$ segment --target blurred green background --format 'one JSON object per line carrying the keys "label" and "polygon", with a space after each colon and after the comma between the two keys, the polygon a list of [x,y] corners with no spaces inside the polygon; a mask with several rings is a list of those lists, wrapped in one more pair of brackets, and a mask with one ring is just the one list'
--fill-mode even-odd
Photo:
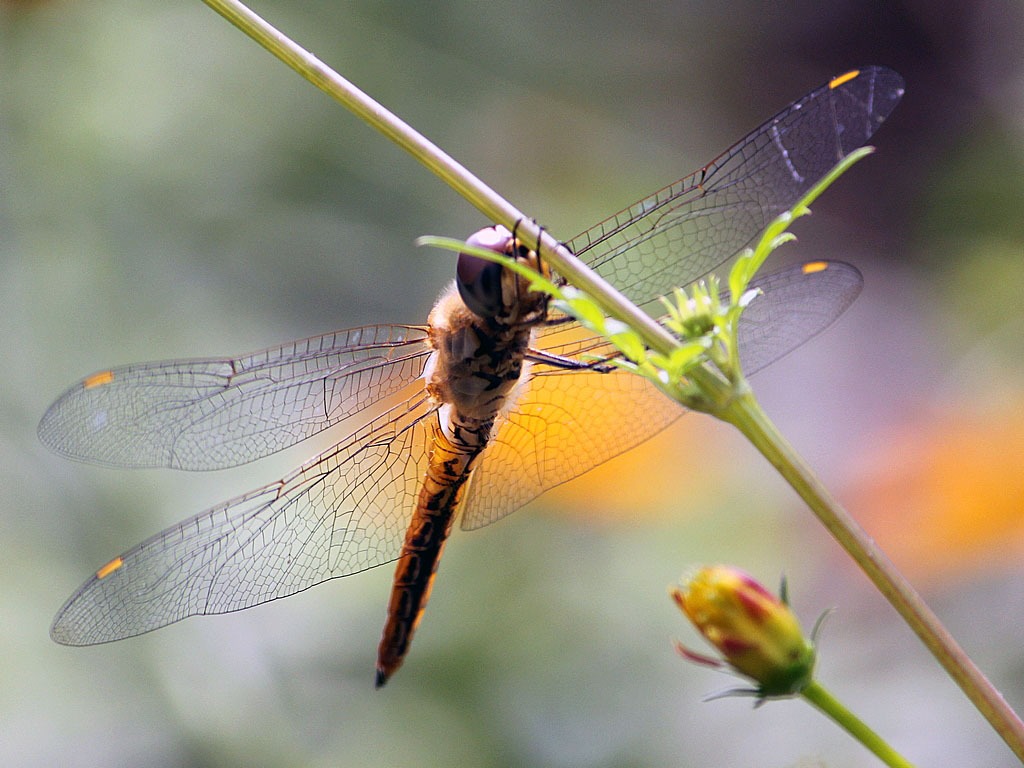
{"label": "blurred green background", "polygon": [[[111,470],[72,463],[46,453],[34,435],[39,416],[64,387],[99,368],[143,360],[237,353],[365,322],[421,322],[452,271],[452,258],[412,247],[418,234],[464,236],[488,222],[421,168],[197,2],[6,0],[0,6],[0,388],[0,764],[14,766],[856,766],[873,764],[865,752],[799,701],[751,709],[749,700],[700,701],[734,681],[684,664],[670,648],[674,636],[699,646],[664,591],[690,563],[732,562],[772,585],[783,571],[803,620],[837,605],[823,638],[820,675],[853,708],[920,765],[1013,766],[1009,752],[761,458],[726,427],[692,415],[644,447],[476,534],[454,533],[427,614],[405,666],[382,692],[372,690],[373,664],[391,577],[389,566],[239,614],[190,620],[137,639],[84,650],[55,646],[46,631],[62,600],[110,556],[197,511],[277,477],[314,453],[304,445],[244,468],[207,474]],[[1024,707],[1024,514],[1024,308],[1024,19],[1018,2],[813,2],[333,2],[261,2],[255,9],[432,138],[563,239],[706,162],[772,113],[834,75],[867,63],[887,64],[905,75],[908,95],[874,140],[880,151],[844,177],[798,226],[791,258],[839,257],[865,272],[864,295],[834,328],[754,380],[766,408],[825,481],[908,572],[949,627],[1017,709]]]}

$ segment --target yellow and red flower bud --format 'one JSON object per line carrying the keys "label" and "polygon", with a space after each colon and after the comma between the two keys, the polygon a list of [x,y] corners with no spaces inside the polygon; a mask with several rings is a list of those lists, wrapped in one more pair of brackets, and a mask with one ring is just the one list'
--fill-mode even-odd
{"label": "yellow and red flower bud", "polygon": [[[706,639],[717,649],[729,666],[758,683],[758,693],[763,696],[777,696],[797,693],[811,680],[815,659],[814,643],[804,636],[798,621],[788,606],[741,570],[726,566],[709,566],[695,571],[678,587],[670,590],[673,599]],[[689,652],[683,655],[692,658],[696,655]]]}

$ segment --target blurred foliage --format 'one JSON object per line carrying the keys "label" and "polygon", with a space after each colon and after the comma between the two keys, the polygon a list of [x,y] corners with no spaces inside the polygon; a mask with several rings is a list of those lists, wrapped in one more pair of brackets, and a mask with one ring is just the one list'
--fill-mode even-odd
{"label": "blurred foliage", "polygon": [[[692,415],[642,448],[475,536],[455,534],[409,662],[382,693],[372,691],[372,666],[391,574],[387,567],[234,616],[192,620],[138,639],[89,650],[55,647],[45,631],[61,600],[109,556],[191,513],[278,476],[316,451],[309,444],[232,472],[193,475],[96,469],[48,456],[34,437],[37,418],[64,386],[99,367],[150,359],[240,352],[364,322],[420,322],[451,272],[451,260],[411,246],[419,234],[465,235],[487,222],[425,172],[196,2],[7,2],[0,9],[0,334],[5,363],[0,376],[0,539],[3,543],[0,661],[0,763],[19,766],[444,765],[793,765],[820,756],[830,765],[861,764],[864,755],[798,705],[771,705],[752,715],[744,702],[698,703],[721,683],[678,662],[669,640],[686,632],[663,591],[691,561],[735,562],[767,581],[786,571],[805,616],[838,604],[819,661],[846,701],[920,764],[1012,766],[1011,756],[754,452],[724,428]],[[420,3],[267,1],[255,9],[404,117],[563,238],[706,162],[774,111],[836,73],[867,63],[889,64],[906,78],[907,97],[875,139],[880,151],[844,177],[797,227],[796,260],[821,256],[854,262],[866,275],[864,296],[834,329],[754,380],[769,413],[855,513],[933,588],[928,597],[1013,704],[1024,705],[1024,673],[1014,626],[991,618],[1019,615],[1024,599],[1019,505],[1024,449],[1020,443],[1024,162],[1024,22],[1020,4],[993,2],[718,2]]]}

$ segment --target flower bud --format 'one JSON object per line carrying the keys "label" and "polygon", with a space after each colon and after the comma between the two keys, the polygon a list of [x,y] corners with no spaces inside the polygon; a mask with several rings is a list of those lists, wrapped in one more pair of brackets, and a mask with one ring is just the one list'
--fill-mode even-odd
{"label": "flower bud", "polygon": [[[796,694],[811,680],[815,661],[814,643],[804,636],[797,619],[788,606],[739,569],[726,566],[709,566],[696,571],[670,592],[676,603],[708,641],[717,649],[729,666],[758,684],[757,694],[763,697]],[[684,656],[707,664],[707,658],[682,649]]]}

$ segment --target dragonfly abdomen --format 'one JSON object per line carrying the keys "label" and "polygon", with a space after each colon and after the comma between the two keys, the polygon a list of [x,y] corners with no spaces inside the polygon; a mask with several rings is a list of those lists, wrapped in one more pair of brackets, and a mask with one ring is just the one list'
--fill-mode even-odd
{"label": "dragonfly abdomen", "polygon": [[[387,618],[378,651],[376,685],[380,688],[401,665],[426,606],[444,547],[451,530],[463,488],[476,458],[487,444],[493,424],[493,419],[482,420],[459,418],[448,408],[442,408],[433,430],[433,447],[412,520],[408,528],[395,574]],[[446,429],[442,428],[441,421],[449,421]]]}

